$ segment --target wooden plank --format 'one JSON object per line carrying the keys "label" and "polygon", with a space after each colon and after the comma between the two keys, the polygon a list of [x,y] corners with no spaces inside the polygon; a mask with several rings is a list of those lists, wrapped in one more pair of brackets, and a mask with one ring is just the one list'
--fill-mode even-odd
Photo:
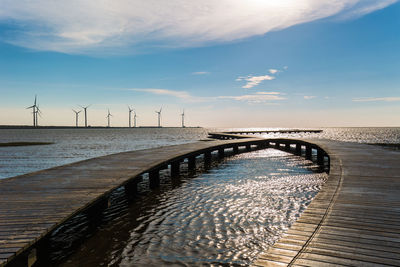
{"label": "wooden plank", "polygon": [[101,200],[117,188],[135,180],[140,180],[143,173],[162,169],[170,163],[180,161],[186,158],[192,158],[200,154],[236,146],[257,145],[265,141],[258,138],[248,138],[241,140],[200,142],[119,153],[87,160],[6,179],[0,180],[0,250],[4,258],[13,256],[16,252],[20,253],[34,243],[73,216]]}
{"label": "wooden plank", "polygon": [[[399,264],[400,234],[400,166],[400,153],[374,146],[325,140],[310,140],[268,139],[270,143],[307,146],[324,151],[330,158],[330,174],[326,183],[302,215],[272,248],[261,254],[255,265],[264,266],[277,266],[290,264],[297,266],[319,265],[323,266],[342,265],[350,265]],[[142,173],[156,171],[178,160],[190,159],[192,169],[195,156],[219,150],[222,157],[222,149],[255,145],[264,146],[265,140],[241,135],[239,139],[235,139],[195,143],[114,154],[7,179],[0,180],[0,254],[0,265],[4,264],[4,260],[23,250],[69,218],[101,200],[115,189],[141,177]],[[216,133],[218,138],[239,138],[233,134]]]}
{"label": "wooden plank", "polygon": [[[287,265],[324,266],[335,266],[339,265],[354,266],[400,265],[400,158],[400,153],[386,150],[379,147],[361,144],[339,142],[324,140],[312,140],[312,142],[321,147],[330,156],[331,170],[327,183],[317,195],[303,214],[291,227],[287,235],[285,235],[267,251],[263,253],[261,259],[268,258],[268,251],[274,252],[273,257],[279,256],[279,250],[285,257],[294,255]],[[262,261],[257,260],[254,265],[262,264]],[[328,191],[324,190],[328,184]]]}

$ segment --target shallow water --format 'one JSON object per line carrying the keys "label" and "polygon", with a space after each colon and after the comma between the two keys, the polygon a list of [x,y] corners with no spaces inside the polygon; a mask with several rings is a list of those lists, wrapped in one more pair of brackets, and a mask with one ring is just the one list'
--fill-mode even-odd
{"label": "shallow water", "polygon": [[[19,142],[24,141],[55,142],[51,145],[12,147],[0,147],[0,179],[14,176],[78,161],[99,156],[126,151],[150,148],[166,145],[179,144],[191,142],[206,138],[209,131],[226,131],[239,129],[174,128],[159,128],[89,129],[81,128],[79,129],[0,129],[0,142]],[[323,133],[277,134],[264,134],[260,136],[268,138],[286,137],[293,138],[318,138],[366,143],[400,143],[400,128],[323,128]],[[277,128],[257,128],[263,130],[274,130]]]}
{"label": "shallow water", "polygon": [[[184,176],[180,182],[170,181],[167,174],[163,185],[159,190],[149,191],[145,180],[141,185],[142,195],[131,202],[126,198],[123,188],[114,192],[111,200],[113,204],[102,216],[103,224],[94,226],[88,220],[85,214],[81,214],[58,229],[52,238],[51,245],[53,249],[50,256],[55,264],[62,262],[66,266],[95,266],[118,265],[122,266],[165,265],[191,266],[196,265],[247,265],[276,240],[296,219],[315,195],[326,179],[326,174],[316,172],[316,167],[310,162],[284,152],[269,149],[263,151],[241,154],[226,160],[218,167],[195,177]],[[52,146],[0,147],[0,179],[107,154],[197,141],[206,138],[207,132],[226,129],[195,129],[139,128],[135,129],[26,129],[11,130],[0,129],[0,142],[36,141],[55,142]],[[321,134],[269,134],[262,137],[319,138],[366,143],[400,143],[400,128],[324,128]],[[80,238],[86,240],[80,245]]]}
{"label": "shallow water", "polygon": [[0,179],[14,176],[70,163],[91,158],[120,152],[150,148],[168,145],[181,144],[203,139],[207,136],[206,130],[202,128],[164,128],[160,129],[156,128],[106,129],[0,129],[0,142],[20,142],[24,141],[39,142],[55,142],[51,145],[8,147],[0,147]]}
{"label": "shallow water", "polygon": [[[258,253],[272,244],[299,216],[319,190],[328,175],[324,173],[315,173],[317,166],[301,158],[272,149],[237,155],[224,161],[220,166],[193,178],[185,178],[179,183],[170,183],[168,178],[160,191],[144,195],[131,204],[121,201],[111,209],[124,210],[111,221],[100,227],[96,234],[83,243],[75,253],[65,262],[63,266],[106,266],[110,265],[129,266],[159,266],[168,265],[185,266],[233,264],[247,266],[257,257]],[[61,236],[55,239],[61,240],[65,237]]]}

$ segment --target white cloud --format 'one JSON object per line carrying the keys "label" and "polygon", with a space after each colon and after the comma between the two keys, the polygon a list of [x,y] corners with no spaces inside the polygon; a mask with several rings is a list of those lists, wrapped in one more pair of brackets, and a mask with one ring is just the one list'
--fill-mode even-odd
{"label": "white cloud", "polygon": [[238,101],[243,101],[251,103],[271,103],[275,101],[285,100],[287,98],[285,98],[281,96],[282,94],[278,92],[256,92],[258,93],[236,96],[219,96],[218,99],[230,99]]}
{"label": "white cloud", "polygon": [[211,74],[208,72],[204,71],[200,71],[198,72],[192,72],[192,75],[202,75]]}
{"label": "white cloud", "polygon": [[182,100],[186,102],[207,102],[221,100],[230,100],[243,101],[251,103],[261,103],[277,101],[287,99],[282,96],[284,94],[277,92],[257,92],[253,94],[242,95],[238,96],[222,96],[206,97],[202,97],[194,96],[185,91],[179,91],[166,89],[146,88],[134,88],[129,90],[140,92],[144,92],[153,94],[158,95],[163,95],[175,97]]}
{"label": "white cloud", "polygon": [[355,98],[351,100],[354,102],[391,102],[400,101],[400,97],[376,97],[378,98],[370,97],[364,97],[360,98]]}
{"label": "white cloud", "polygon": [[256,76],[250,76],[250,75],[246,77],[239,77],[235,80],[238,81],[243,81],[243,80],[247,81],[247,82],[242,88],[248,89],[258,85],[259,84],[263,81],[266,80],[272,80],[276,78],[273,76],[268,75]]}
{"label": "white cloud", "polygon": [[227,42],[264,34],[268,32],[284,29],[294,25],[332,16],[337,15],[344,17],[357,17],[385,7],[398,1],[395,0],[271,0],[267,1],[253,0],[249,1],[229,0],[209,0],[195,1],[173,0],[166,1],[156,0],[103,0],[99,1],[83,0],[56,1],[51,0],[0,0],[0,23],[5,24],[9,30],[1,37],[4,41],[17,45],[39,50],[47,50],[71,53],[136,53],[144,49],[199,46],[222,42]]}
{"label": "white cloud", "polygon": [[279,70],[275,69],[269,69],[269,71],[271,74],[275,74],[279,72]]}
{"label": "white cloud", "polygon": [[303,96],[304,99],[308,100],[316,98],[316,96]]}
{"label": "white cloud", "polygon": [[184,91],[178,91],[165,89],[151,88],[133,88],[135,89],[130,89],[128,90],[144,92],[160,95],[164,95],[173,96],[182,99],[188,100],[192,98],[192,97],[188,92]]}

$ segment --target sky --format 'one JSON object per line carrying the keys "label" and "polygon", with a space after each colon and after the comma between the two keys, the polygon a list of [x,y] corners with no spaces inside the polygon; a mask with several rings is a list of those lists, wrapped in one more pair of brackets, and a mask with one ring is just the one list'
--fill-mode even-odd
{"label": "sky", "polygon": [[[75,125],[75,115],[71,109],[79,110],[88,105],[88,121],[91,126],[105,126],[107,113],[110,109],[112,126],[128,126],[128,105],[136,111],[138,126],[157,126],[157,111],[162,107],[162,126],[180,126],[183,109],[187,126],[217,127],[323,127],[400,126],[400,1],[390,0],[188,0],[102,0],[98,1],[80,0],[61,1],[47,0],[0,0],[0,125],[32,125],[32,113],[27,107],[32,106],[36,94],[41,113],[38,125]],[[83,125],[83,116],[80,112],[79,123]]]}

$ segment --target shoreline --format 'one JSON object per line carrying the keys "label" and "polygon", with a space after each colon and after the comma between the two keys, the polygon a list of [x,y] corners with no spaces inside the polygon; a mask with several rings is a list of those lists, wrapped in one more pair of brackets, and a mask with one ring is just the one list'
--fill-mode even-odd
{"label": "shoreline", "polygon": [[177,128],[181,129],[186,128],[192,129],[193,128],[202,128],[204,127],[196,126],[185,126],[187,127],[173,126],[166,127],[150,126],[127,127],[123,126],[116,127],[98,126],[91,126],[87,127],[81,126],[78,127],[74,126],[37,126],[37,127],[25,125],[0,125],[0,129],[139,129],[137,128],[145,129],[152,128],[150,129],[159,128],[165,128],[169,129],[173,128]]}

